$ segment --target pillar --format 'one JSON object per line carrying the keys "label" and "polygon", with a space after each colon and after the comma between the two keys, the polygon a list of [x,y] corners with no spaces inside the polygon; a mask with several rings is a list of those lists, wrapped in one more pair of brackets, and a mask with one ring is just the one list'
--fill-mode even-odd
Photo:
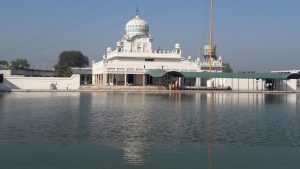
{"label": "pillar", "polygon": [[124,84],[126,87],[127,83],[127,74],[125,72],[124,77]]}
{"label": "pillar", "polygon": [[238,92],[239,90],[239,77],[238,79]]}
{"label": "pillar", "polygon": [[102,78],[101,80],[102,74],[99,74],[99,84],[102,84]]}
{"label": "pillar", "polygon": [[103,84],[103,74],[100,74],[100,84]]}
{"label": "pillar", "polygon": [[199,78],[196,78],[196,83],[198,88],[202,87],[201,86],[201,78],[197,77]]}
{"label": "pillar", "polygon": [[144,87],[145,85],[145,74],[143,74],[143,82],[142,83]]}
{"label": "pillar", "polygon": [[249,81],[249,77],[248,80],[248,92],[250,90]]}
{"label": "pillar", "polygon": [[181,86],[181,77],[179,77],[178,80],[178,85]]}
{"label": "pillar", "polygon": [[108,74],[103,74],[103,84],[106,85],[107,85],[107,83],[108,77],[107,79]]}

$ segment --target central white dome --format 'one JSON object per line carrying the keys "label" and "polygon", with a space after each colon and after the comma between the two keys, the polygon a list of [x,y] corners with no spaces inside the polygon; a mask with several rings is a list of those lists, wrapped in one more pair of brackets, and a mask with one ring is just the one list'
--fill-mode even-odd
{"label": "central white dome", "polygon": [[127,35],[131,37],[133,37],[139,35],[148,35],[149,31],[149,27],[146,21],[138,17],[140,16],[136,15],[136,17],[127,22],[126,26],[125,27],[126,35]]}

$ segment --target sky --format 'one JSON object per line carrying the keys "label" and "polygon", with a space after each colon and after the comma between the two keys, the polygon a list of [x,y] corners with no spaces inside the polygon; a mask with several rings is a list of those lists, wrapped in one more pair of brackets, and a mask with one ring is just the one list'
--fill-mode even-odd
{"label": "sky", "polygon": [[[203,45],[209,43],[209,0],[25,0],[0,0],[0,60],[10,61],[17,58],[23,58],[28,60],[32,68],[49,69],[57,63],[59,54],[63,51],[79,50],[91,60],[99,61],[109,45],[113,48],[125,32],[124,28],[126,23],[135,16],[136,7],[140,8],[139,16],[148,22],[153,40],[153,49],[173,50],[176,42],[181,43],[184,57],[203,58]],[[300,37],[300,0],[214,0],[214,7],[213,42],[217,47],[217,54],[222,57],[224,62],[228,62],[235,71],[249,71],[264,72],[272,70],[300,69],[299,41]]]}

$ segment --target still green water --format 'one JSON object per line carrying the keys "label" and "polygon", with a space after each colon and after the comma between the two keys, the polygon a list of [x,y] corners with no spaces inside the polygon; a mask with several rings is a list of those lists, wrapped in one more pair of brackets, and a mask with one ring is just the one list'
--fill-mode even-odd
{"label": "still green water", "polygon": [[300,165],[300,95],[294,94],[203,93],[194,92],[152,93],[112,93],[108,92],[82,93],[78,92],[62,93],[45,92],[37,93],[0,93],[0,169],[125,169],[129,168],[154,169],[203,169],[294,169],[298,169]]}

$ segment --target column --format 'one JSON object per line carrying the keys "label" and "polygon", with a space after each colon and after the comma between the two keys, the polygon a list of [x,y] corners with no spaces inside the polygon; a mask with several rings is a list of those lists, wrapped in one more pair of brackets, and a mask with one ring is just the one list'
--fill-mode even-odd
{"label": "column", "polygon": [[85,74],[83,75],[84,77],[84,84],[87,84],[88,81],[87,76],[89,75]]}
{"label": "column", "polygon": [[103,74],[103,84],[106,85],[107,85],[107,77],[108,75],[107,74]]}
{"label": "column", "polygon": [[124,77],[124,84],[126,87],[127,83],[127,74],[125,72]]}
{"label": "column", "polygon": [[196,81],[196,87],[199,88],[201,87],[201,78],[198,78],[197,76]]}
{"label": "column", "polygon": [[181,77],[179,77],[178,80],[178,85],[181,86]]}
{"label": "column", "polygon": [[142,83],[144,87],[145,85],[145,74],[143,74],[143,82]]}

